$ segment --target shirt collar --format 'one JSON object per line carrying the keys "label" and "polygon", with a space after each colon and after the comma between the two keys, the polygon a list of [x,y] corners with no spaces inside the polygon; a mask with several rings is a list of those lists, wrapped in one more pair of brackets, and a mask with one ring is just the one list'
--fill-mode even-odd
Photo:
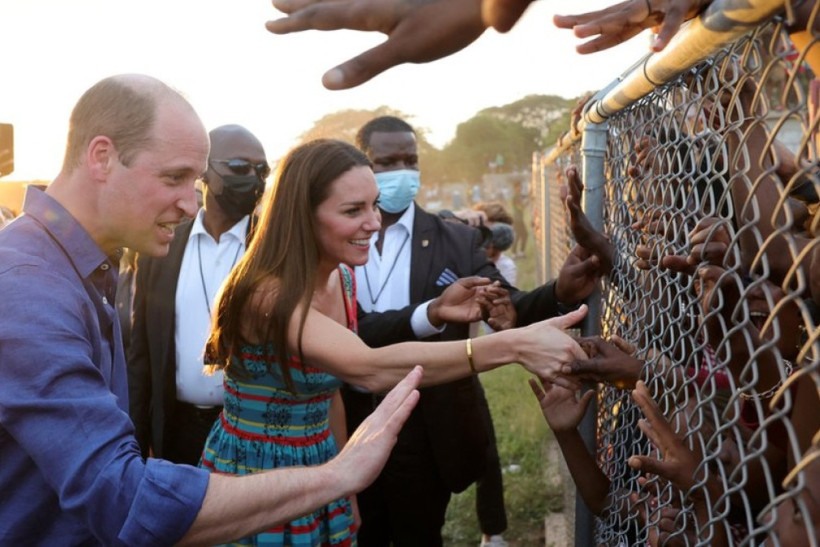
{"label": "shirt collar", "polygon": [[413,226],[415,214],[415,204],[413,203],[407,209],[399,219],[396,223],[404,226],[411,238],[412,236]]}
{"label": "shirt collar", "polygon": [[[397,225],[401,226],[405,229],[409,239],[412,239],[414,218],[415,218],[415,202],[409,206],[402,215],[391,227]],[[379,240],[379,233],[377,230],[371,237],[372,244]]]}
{"label": "shirt collar", "polygon": [[82,278],[87,278],[98,268],[109,259],[92,237],[68,211],[55,199],[40,189],[30,185],[26,191],[23,209],[24,213],[32,217],[41,224],[54,240],[61,246],[69,260]]}
{"label": "shirt collar", "polygon": [[[241,242],[244,242],[248,229],[248,224],[250,219],[250,215],[246,215],[238,221],[227,231],[222,235],[229,234]],[[211,237],[204,228],[204,216],[205,212],[204,208],[200,208],[194,220],[189,238],[190,239],[199,234],[206,234]]]}

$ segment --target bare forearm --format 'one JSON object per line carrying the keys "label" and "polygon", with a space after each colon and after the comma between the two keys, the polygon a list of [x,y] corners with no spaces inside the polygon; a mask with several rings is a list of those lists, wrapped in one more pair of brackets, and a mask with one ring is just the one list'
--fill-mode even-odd
{"label": "bare forearm", "polygon": [[[371,373],[370,382],[374,392],[386,391],[402,378],[414,365],[421,365],[424,369],[423,386],[436,385],[464,378],[473,373],[467,354],[467,340],[459,340],[450,342],[410,342],[373,350],[374,354],[368,359],[366,367]],[[518,362],[520,354],[512,348],[517,346],[512,341],[519,337],[516,333],[509,331],[501,333],[494,333],[471,340],[473,366],[477,373],[485,372],[506,364]]]}
{"label": "bare forearm", "polygon": [[204,502],[193,524],[181,541],[179,545],[210,545],[227,542],[251,535],[299,517],[324,504],[353,493],[345,490],[344,482],[333,476],[327,466],[282,469],[240,477],[211,474]]}
{"label": "bare forearm", "polygon": [[554,433],[563,454],[571,475],[582,498],[589,508],[597,515],[601,515],[606,507],[610,484],[609,480],[600,469],[592,456],[587,449],[578,431],[574,430]]}

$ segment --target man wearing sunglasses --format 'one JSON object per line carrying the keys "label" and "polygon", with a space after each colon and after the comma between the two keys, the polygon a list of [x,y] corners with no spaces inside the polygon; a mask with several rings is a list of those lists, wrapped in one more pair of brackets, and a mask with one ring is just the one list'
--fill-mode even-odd
{"label": "man wearing sunglasses", "polygon": [[133,329],[128,363],[130,411],[143,456],[151,455],[179,463],[197,465],[207,436],[222,407],[222,373],[203,374],[203,354],[215,298],[222,283],[243,254],[254,225],[253,212],[264,191],[266,179],[270,172],[262,144],[252,133],[239,125],[225,125],[212,130],[209,135],[211,147],[207,170],[203,176],[203,206],[192,220],[177,227],[167,258],[140,257],[138,261],[134,302]]}

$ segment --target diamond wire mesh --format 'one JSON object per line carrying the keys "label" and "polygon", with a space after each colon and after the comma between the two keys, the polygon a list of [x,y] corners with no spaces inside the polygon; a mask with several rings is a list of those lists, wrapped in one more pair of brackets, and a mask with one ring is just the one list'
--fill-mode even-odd
{"label": "diamond wire mesh", "polygon": [[[808,290],[812,275],[820,278],[820,259],[812,274],[808,265],[819,243],[818,86],[803,58],[797,55],[780,21],[775,19],[609,119],[603,228],[616,250],[613,270],[603,283],[602,336],[618,335],[632,344],[643,365],[640,374],[674,436],[653,442],[638,424],[644,416],[627,391],[599,383],[596,461],[610,482],[608,504],[596,521],[595,540],[601,545],[817,545],[820,531],[820,403],[820,333],[817,309]],[[546,277],[555,278],[572,242],[558,192],[564,166],[580,162],[578,146],[570,148],[551,165],[542,160],[533,180],[546,182],[539,198],[551,221],[536,235],[552,266]],[[663,473],[642,474],[627,463],[636,454],[664,461]],[[656,418],[651,428],[663,428]]]}

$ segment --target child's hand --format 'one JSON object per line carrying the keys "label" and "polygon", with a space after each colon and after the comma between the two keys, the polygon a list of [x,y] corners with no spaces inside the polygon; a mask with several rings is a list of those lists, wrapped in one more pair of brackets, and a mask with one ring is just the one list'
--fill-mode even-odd
{"label": "child's hand", "polygon": [[539,379],[531,378],[528,383],[539,402],[543,414],[550,428],[557,433],[574,430],[581,421],[592,398],[597,393],[593,390],[586,391],[578,400],[577,392],[555,385],[548,381],[542,379],[539,386]]}

